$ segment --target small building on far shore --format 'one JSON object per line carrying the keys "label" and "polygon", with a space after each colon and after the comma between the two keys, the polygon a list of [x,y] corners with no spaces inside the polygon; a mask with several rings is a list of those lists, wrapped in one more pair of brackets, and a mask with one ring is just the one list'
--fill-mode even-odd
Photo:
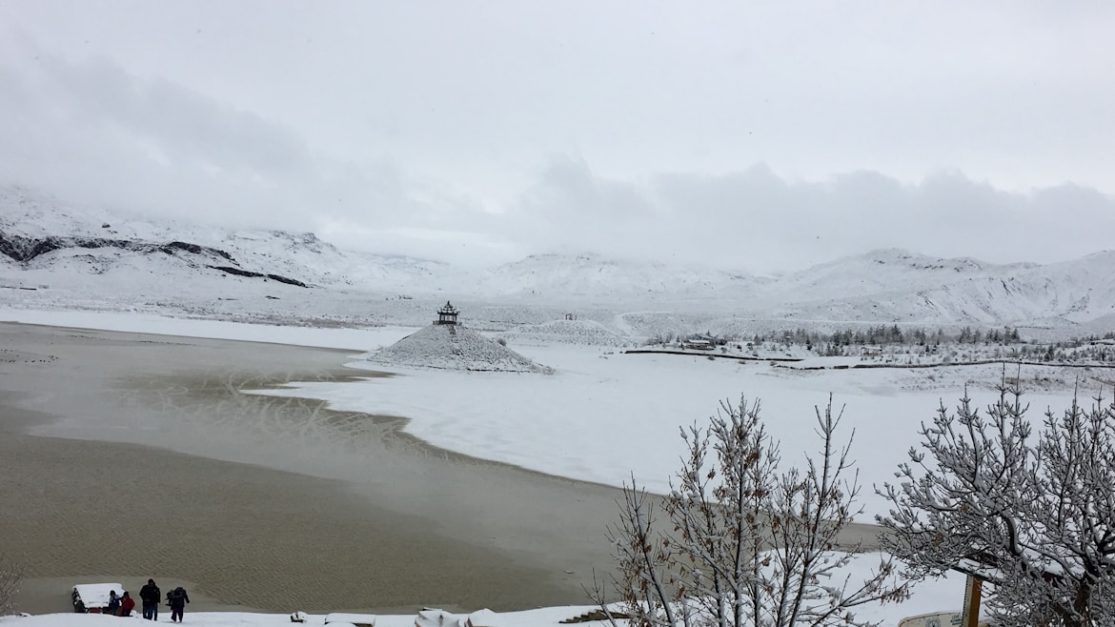
{"label": "small building on far shore", "polygon": [[714,349],[714,343],[711,339],[700,337],[690,337],[681,344],[683,349],[710,351]]}

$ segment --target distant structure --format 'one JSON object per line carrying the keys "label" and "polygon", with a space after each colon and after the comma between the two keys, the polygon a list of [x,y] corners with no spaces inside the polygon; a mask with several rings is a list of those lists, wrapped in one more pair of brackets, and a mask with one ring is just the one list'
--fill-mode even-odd
{"label": "distant structure", "polygon": [[438,318],[435,324],[438,325],[458,325],[458,320],[459,310],[452,306],[451,302],[447,301],[444,307],[438,310]]}
{"label": "distant structure", "polygon": [[693,335],[681,342],[682,348],[686,349],[697,350],[710,351],[714,349],[716,342],[714,337],[707,333],[704,335]]}

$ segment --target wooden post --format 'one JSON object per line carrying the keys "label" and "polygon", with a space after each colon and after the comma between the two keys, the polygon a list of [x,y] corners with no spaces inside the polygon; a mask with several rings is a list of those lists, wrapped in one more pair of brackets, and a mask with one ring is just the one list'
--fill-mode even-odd
{"label": "wooden post", "polygon": [[978,627],[979,623],[981,597],[982,581],[972,576],[968,576],[966,582],[964,599],[961,617],[961,627]]}

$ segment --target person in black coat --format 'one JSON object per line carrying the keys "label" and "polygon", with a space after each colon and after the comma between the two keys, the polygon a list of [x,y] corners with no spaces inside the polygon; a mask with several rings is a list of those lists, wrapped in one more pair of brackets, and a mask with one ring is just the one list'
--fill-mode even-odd
{"label": "person in black coat", "polygon": [[141,588],[139,595],[142,601],[142,610],[144,619],[157,621],[158,609],[161,598],[161,592],[159,588],[152,579],[149,579],[146,585]]}
{"label": "person in black coat", "polygon": [[172,622],[182,622],[183,618],[185,604],[189,603],[189,598],[187,592],[183,587],[180,586],[167,593],[167,601],[172,613],[171,616]]}

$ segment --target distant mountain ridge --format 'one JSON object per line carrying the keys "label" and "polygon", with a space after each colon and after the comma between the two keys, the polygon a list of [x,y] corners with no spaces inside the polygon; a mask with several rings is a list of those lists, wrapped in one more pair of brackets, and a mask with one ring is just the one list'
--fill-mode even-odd
{"label": "distant mountain ridge", "polygon": [[[311,233],[292,233],[276,230],[229,230],[212,227],[126,218],[98,209],[76,211],[50,197],[21,188],[0,188],[0,260],[18,263],[30,275],[103,274],[129,266],[148,264],[170,278],[180,273],[199,278],[242,271],[247,278],[277,276],[292,280],[289,284],[304,284],[326,287],[349,286],[363,282],[378,282],[393,290],[433,278],[445,264],[422,259],[343,252]],[[151,255],[162,252],[166,258]]]}
{"label": "distant mountain ridge", "polygon": [[[20,188],[0,188],[0,286],[33,286],[51,303],[143,302],[155,308],[169,304],[187,310],[212,310],[211,301],[238,301],[237,307],[277,313],[294,309],[307,318],[320,319],[340,307],[351,320],[364,302],[368,318],[385,309],[406,318],[426,319],[424,301],[448,296],[481,304],[493,319],[538,323],[560,317],[563,312],[590,310],[612,330],[626,334],[628,322],[608,317],[625,312],[648,312],[627,320],[655,317],[661,320],[761,319],[791,325],[885,322],[933,325],[1027,325],[1057,327],[1104,324],[1115,319],[1115,250],[1054,264],[992,264],[968,257],[940,258],[898,249],[881,249],[832,261],[774,278],[690,265],[620,260],[594,254],[541,254],[484,269],[464,269],[430,259],[343,251],[311,234],[264,230],[237,231],[182,223],[123,218],[102,210],[76,211],[51,198]],[[304,297],[288,291],[309,286]]]}

